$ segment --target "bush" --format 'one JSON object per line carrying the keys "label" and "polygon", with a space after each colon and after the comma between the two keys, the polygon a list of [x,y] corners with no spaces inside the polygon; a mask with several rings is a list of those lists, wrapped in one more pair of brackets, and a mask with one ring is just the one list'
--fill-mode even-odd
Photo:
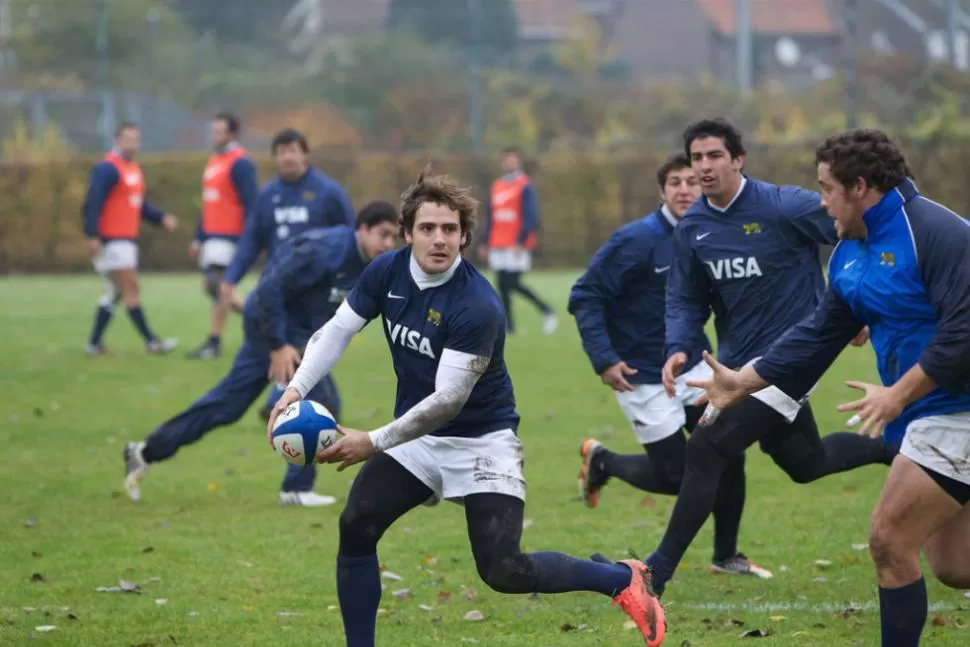
{"label": "bush", "polygon": [[[536,264],[543,267],[581,267],[616,227],[657,207],[659,195],[653,172],[666,156],[668,150],[655,150],[633,155],[584,155],[566,152],[540,156],[529,167],[539,194],[541,225]],[[88,271],[90,266],[81,226],[81,206],[92,159],[67,159],[63,160],[0,165],[0,272],[43,272]],[[150,225],[143,227],[141,261],[145,270],[194,270],[186,251],[199,216],[201,173],[205,163],[205,156],[151,157],[141,160],[147,186],[147,199],[180,217],[182,225],[176,234],[167,234]],[[314,156],[314,164],[345,185],[357,207],[374,198],[397,202],[400,194],[429,160],[425,155],[360,154]],[[948,169],[970,167],[970,148],[943,148],[914,145],[905,148],[923,193],[963,214],[970,213],[970,185]],[[747,173],[766,180],[812,187],[816,184],[811,148],[751,147]],[[449,156],[430,159],[436,172],[446,172],[473,186],[481,199],[485,197],[496,170],[494,159],[486,157]],[[276,172],[270,157],[256,155],[261,181],[267,181]]]}

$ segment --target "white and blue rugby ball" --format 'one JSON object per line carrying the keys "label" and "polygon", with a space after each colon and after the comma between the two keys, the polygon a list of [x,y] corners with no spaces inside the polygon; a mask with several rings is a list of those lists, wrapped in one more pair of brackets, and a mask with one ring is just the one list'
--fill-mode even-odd
{"label": "white and blue rugby ball", "polygon": [[325,406],[310,400],[302,400],[288,406],[276,419],[272,433],[272,444],[275,451],[286,461],[291,464],[303,466],[314,464],[317,453],[330,447],[340,436],[335,419]]}

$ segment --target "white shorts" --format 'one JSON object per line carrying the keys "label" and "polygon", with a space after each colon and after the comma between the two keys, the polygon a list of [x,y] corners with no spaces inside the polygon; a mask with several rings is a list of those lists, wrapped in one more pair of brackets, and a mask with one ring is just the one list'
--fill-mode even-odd
{"label": "white shorts", "polygon": [[214,238],[203,241],[198,257],[199,267],[204,270],[213,266],[226,268],[230,265],[237,248],[237,243],[229,240]]}
{"label": "white shorts", "polygon": [[385,451],[434,493],[424,505],[433,506],[444,499],[460,503],[466,495],[489,493],[508,495],[524,501],[526,488],[523,470],[524,454],[522,445],[513,431],[508,428],[475,438],[424,436]]}
{"label": "white shorts", "polygon": [[103,275],[114,271],[132,269],[137,269],[139,252],[137,244],[133,241],[125,240],[110,240],[102,243],[101,250],[93,260],[93,265],[96,272]]}
{"label": "white shorts", "polygon": [[494,271],[526,272],[531,270],[532,262],[532,255],[530,251],[522,249],[510,248],[490,248],[488,254],[488,261],[490,269]]}
{"label": "white shorts", "polygon": [[[796,401],[775,386],[770,386],[754,393],[751,396],[767,405],[780,414],[790,423],[794,421],[804,404],[807,402],[810,394],[816,389],[818,382],[805,394],[801,400]],[[760,356],[748,362],[745,366],[750,366],[760,359]]]}
{"label": "white shorts", "polygon": [[668,397],[662,384],[637,384],[632,392],[615,392],[616,398],[624,414],[627,418],[639,443],[644,444],[656,442],[669,437],[676,433],[686,424],[685,407],[693,403],[705,390],[685,384],[688,379],[709,379],[713,373],[705,362],[700,362],[687,372],[679,376],[676,381],[676,396],[672,398]]}
{"label": "white shorts", "polygon": [[900,453],[911,460],[932,471],[970,486],[970,412],[925,417],[914,421],[908,425],[901,447]]}

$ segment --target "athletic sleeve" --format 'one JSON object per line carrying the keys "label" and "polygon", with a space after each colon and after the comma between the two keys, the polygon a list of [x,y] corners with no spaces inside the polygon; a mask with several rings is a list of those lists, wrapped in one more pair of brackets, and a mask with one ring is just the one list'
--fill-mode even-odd
{"label": "athletic sleeve", "polygon": [[696,347],[696,343],[704,334],[704,325],[710,315],[711,303],[711,287],[708,278],[700,261],[695,258],[690,242],[692,234],[689,227],[681,225],[674,229],[674,253],[666,295],[666,311],[665,315],[667,358],[678,352],[689,354],[691,349]]}
{"label": "athletic sleeve", "polygon": [[280,262],[268,270],[255,289],[253,296],[253,309],[257,334],[274,350],[286,345],[286,316],[285,301],[288,296],[304,291],[314,284],[325,280],[332,270],[328,263],[328,255],[320,253],[319,247],[308,241],[299,241],[294,245],[288,245],[289,249],[281,249]]}
{"label": "athletic sleeve", "polygon": [[367,321],[377,318],[382,312],[385,297],[384,292],[385,279],[388,266],[388,258],[395,254],[389,253],[380,255],[369,263],[365,268],[347,297],[346,301],[355,313]]}
{"label": "athletic sleeve", "polygon": [[622,291],[627,277],[639,266],[652,263],[652,246],[637,245],[618,231],[595,253],[586,271],[576,282],[570,291],[567,308],[575,319],[583,348],[596,374],[600,375],[608,368],[622,360],[612,346],[607,327],[607,308]]}
{"label": "athletic sleeve", "polygon": [[481,358],[486,362],[491,359],[501,328],[506,322],[501,310],[489,299],[482,295],[479,299],[469,300],[466,307],[458,309],[447,321],[447,335],[444,341],[444,349]]}
{"label": "athletic sleeve", "polygon": [[335,181],[330,181],[326,194],[327,198],[325,218],[327,222],[327,226],[335,226],[344,225],[354,228],[356,224],[356,215],[353,208],[351,199],[345,189]]}
{"label": "athletic sleeve", "polygon": [[268,193],[264,190],[258,195],[253,209],[246,219],[245,227],[236,252],[230,264],[225,273],[224,279],[227,283],[236,284],[242,279],[255,262],[260,252],[268,246],[266,224],[272,221],[273,217],[269,201],[267,199]]}
{"label": "athletic sleeve", "polygon": [[920,367],[941,389],[957,393],[966,391],[970,377],[970,257],[970,225],[962,218],[935,205],[928,207],[921,205],[922,209],[912,209],[909,220],[916,247],[919,270],[930,300],[937,312],[936,332],[918,360]]}
{"label": "athletic sleeve", "polygon": [[353,337],[367,322],[354,311],[345,300],[338,308],[334,316],[311,337],[299,367],[288,386],[296,390],[303,399],[337,363]]}
{"label": "athletic sleeve", "polygon": [[779,186],[779,205],[784,216],[784,222],[791,227],[795,235],[805,243],[821,244],[835,246],[839,240],[834,225],[834,219],[830,217],[822,206],[820,194],[795,186]]}
{"label": "athletic sleeve", "polygon": [[536,192],[531,183],[525,186],[521,195],[522,209],[522,226],[518,238],[518,243],[524,246],[530,234],[538,230],[538,202]]}
{"label": "athletic sleeve", "polygon": [[830,287],[815,312],[791,328],[769,348],[763,357],[754,364],[754,370],[767,382],[776,386],[794,400],[799,400],[814,386],[835,360],[848,343],[862,330],[863,324],[858,321],[849,307]]}
{"label": "athletic sleeve", "polygon": [[147,200],[143,200],[142,205],[141,214],[142,218],[152,223],[157,225],[161,224],[165,214],[164,210],[161,209],[151,203]]}
{"label": "athletic sleeve", "polygon": [[98,237],[98,224],[104,203],[114,186],[119,180],[119,174],[115,166],[105,161],[101,161],[92,168],[89,179],[89,183],[83,207],[83,222],[85,235],[90,238]]}

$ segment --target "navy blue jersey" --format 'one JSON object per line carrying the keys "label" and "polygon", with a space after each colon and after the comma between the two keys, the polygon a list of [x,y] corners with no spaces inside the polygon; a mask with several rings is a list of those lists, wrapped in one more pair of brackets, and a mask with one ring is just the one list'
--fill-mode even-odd
{"label": "navy blue jersey", "polygon": [[675,257],[668,286],[666,319],[667,355],[689,351],[713,309],[718,345],[718,360],[727,366],[737,368],[762,355],[786,330],[812,312],[821,299],[825,286],[819,255],[821,244],[836,245],[837,239],[833,221],[822,208],[820,194],[792,186],[784,186],[748,179],[741,192],[725,212],[712,208],[705,196],[693,204],[675,230]]}
{"label": "navy blue jersey", "polygon": [[[567,309],[575,317],[584,349],[596,373],[600,373],[621,360],[639,372],[626,378],[631,384],[660,384],[661,370],[665,362],[665,293],[673,258],[673,242],[674,226],[658,208],[654,213],[620,227],[594,255],[587,270],[571,288]],[[702,330],[689,349],[686,371],[700,362],[702,350],[711,350],[711,344]]]}
{"label": "navy blue jersey", "polygon": [[292,238],[281,246],[280,253],[271,258],[257,286],[247,299],[244,309],[244,330],[248,340],[272,350],[287,344],[300,348],[306,345],[311,335],[332,317],[363,271],[367,263],[358,247],[355,229],[344,226],[312,230]]}
{"label": "navy blue jersey", "polygon": [[893,385],[916,364],[940,387],[907,406],[900,417],[883,431],[887,443],[899,445],[908,424],[919,417],[970,411],[970,266],[967,256],[970,246],[970,224],[956,214],[920,195],[912,181],[906,180],[863,215],[869,233],[865,240],[842,240],[834,251],[829,264],[830,289],[817,311],[789,331],[754,367],[761,376],[797,400],[823,375],[848,342],[867,324],[881,379],[885,386]]}
{"label": "navy blue jersey", "polygon": [[399,417],[434,392],[438,362],[445,349],[490,358],[489,365],[474,387],[469,398],[457,416],[432,433],[436,436],[474,437],[505,429],[516,430],[519,422],[512,384],[504,358],[505,330],[505,314],[498,296],[488,281],[469,263],[461,260],[448,282],[421,289],[412,277],[410,245],[396,251],[383,254],[369,265],[346,300],[353,311],[367,321],[381,317],[398,382],[394,415]]}
{"label": "navy blue jersey", "polygon": [[293,182],[286,182],[280,176],[268,182],[259,192],[252,212],[249,216],[237,251],[225,275],[225,280],[233,284],[238,283],[256,260],[260,252],[265,249],[271,258],[282,241],[312,229],[343,225],[354,227],[357,219],[347,192],[335,180],[312,167],[304,176]]}

